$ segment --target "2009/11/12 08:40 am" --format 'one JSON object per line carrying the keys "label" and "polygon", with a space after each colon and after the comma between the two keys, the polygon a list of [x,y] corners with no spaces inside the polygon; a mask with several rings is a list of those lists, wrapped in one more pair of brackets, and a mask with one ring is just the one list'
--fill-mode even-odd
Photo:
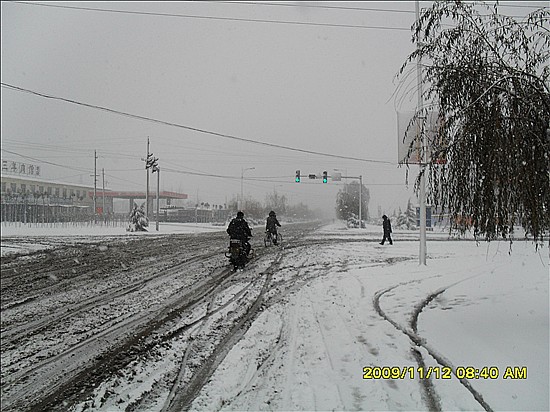
{"label": "2009/11/12 08:40 am", "polygon": [[[499,368],[495,366],[485,366],[481,368],[476,368],[472,366],[462,366],[456,367],[454,371],[451,367],[416,367],[411,366],[403,367],[396,366],[392,367],[373,367],[369,366],[363,368],[363,379],[367,380],[372,379],[415,379],[416,376],[419,379],[451,379],[453,375],[460,379],[498,379],[501,375]],[[527,367],[507,366],[501,379],[527,379]]]}

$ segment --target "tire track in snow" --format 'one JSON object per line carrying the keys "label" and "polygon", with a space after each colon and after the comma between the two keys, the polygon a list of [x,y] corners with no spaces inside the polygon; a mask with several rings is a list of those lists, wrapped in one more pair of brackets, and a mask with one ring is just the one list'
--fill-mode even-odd
{"label": "tire track in snow", "polygon": [[[226,302],[219,306],[215,307],[215,301],[217,297],[216,292],[214,290],[208,303],[205,315],[201,317],[185,327],[172,333],[170,339],[174,337],[176,332],[179,334],[184,330],[182,329],[188,330],[190,327],[202,322],[202,324],[197,334],[199,334],[205,330],[207,320],[214,315],[227,307],[249,292],[251,288],[255,283],[259,282],[261,278],[259,277],[253,279],[247,284],[230,299]],[[168,397],[162,410],[164,411],[168,409],[175,401],[177,394],[176,392],[181,388],[184,378],[184,374],[186,370],[187,361],[192,350],[193,345],[196,342],[194,341],[188,345],[184,353],[177,377],[173,384]],[[228,281],[226,277],[217,287],[216,289],[223,289]]]}
{"label": "tire track in snow", "polygon": [[290,324],[288,330],[287,346],[289,349],[288,355],[289,361],[286,365],[285,369],[285,373],[287,377],[285,381],[284,393],[283,402],[283,407],[287,407],[291,403],[290,395],[292,392],[292,379],[295,375],[294,370],[294,364],[297,342],[296,343],[297,332],[296,334],[297,326],[297,322],[296,309],[293,305],[292,310],[292,315]]}
{"label": "tire track in snow", "polygon": [[177,273],[183,266],[214,257],[219,253],[211,253],[206,255],[193,257],[153,272],[141,279],[136,283],[129,285],[124,285],[106,292],[72,304],[66,305],[57,310],[38,319],[21,325],[17,325],[2,333],[3,340],[2,344],[14,344],[21,339],[37,333],[51,325],[60,324],[62,320],[76,315],[82,312],[88,311],[97,306],[101,305],[144,288],[150,282],[159,280],[159,278],[168,278]]}
{"label": "tire track in snow", "polygon": [[[317,314],[314,308],[312,308],[313,314],[322,338],[324,349],[325,352],[329,361],[330,367],[334,375],[337,371],[334,365],[334,362],[332,358],[325,333],[323,331],[323,327],[320,322],[318,318]],[[340,404],[345,406],[345,402],[343,401],[344,397],[342,396],[342,392],[339,384],[336,381],[335,384],[338,395]],[[311,303],[311,298],[310,301]]]}
{"label": "tire track in snow", "polygon": [[265,281],[258,295],[251,305],[241,318],[237,320],[235,324],[228,333],[223,338],[210,355],[200,367],[193,375],[192,379],[184,387],[178,386],[178,389],[173,391],[174,397],[168,400],[163,407],[163,411],[182,411],[190,408],[193,401],[208,380],[225,357],[233,347],[244,335],[261,310],[264,303],[264,297],[270,285],[273,272],[283,258],[281,253],[267,270],[261,275],[265,277]]}
{"label": "tire track in snow", "polygon": [[[175,318],[182,312],[206,296],[224,279],[231,273],[227,270],[220,272],[210,279],[206,279],[195,286],[193,290],[180,297],[176,297],[154,311],[146,315],[139,313],[89,338],[52,358],[47,359],[29,371],[12,377],[21,381],[25,378],[24,382],[11,382],[16,393],[10,396],[15,397],[13,405],[9,403],[2,406],[18,408],[23,400],[37,410],[44,409],[49,409],[61,399],[66,399],[74,394],[73,382],[86,382],[88,387],[93,387],[97,371],[103,372],[117,364],[117,360],[112,358],[119,354],[123,355],[138,347],[143,337],[151,335],[153,331]],[[64,368],[65,374],[58,373],[59,379],[54,382],[52,372]],[[31,379],[26,379],[32,371],[36,376]],[[42,398],[36,398],[37,391],[42,391]],[[72,360],[82,358],[79,363]],[[42,379],[38,381],[39,375],[44,375]],[[103,351],[97,348],[104,347]]]}
{"label": "tire track in snow", "polygon": [[[380,298],[385,294],[401,286],[408,285],[412,283],[420,283],[422,280],[416,280],[405,282],[377,291],[373,298],[373,304],[375,309],[379,315],[394,326],[398,330],[407,335],[416,346],[422,347],[442,366],[451,368],[454,375],[455,368],[451,361],[442,355],[417,334],[416,329],[417,319],[419,314],[425,306],[441,293],[445,292],[448,288],[468,279],[468,278],[442,288],[427,296],[420,304],[416,306],[410,324],[410,328],[401,325],[389,317],[380,307]],[[488,412],[492,412],[492,409],[483,398],[482,395],[473,388],[467,379],[456,377],[460,382],[472,395],[477,402]],[[428,405],[438,405],[439,401],[436,397],[433,385],[427,383],[428,379],[421,379],[420,382],[423,387],[424,393],[428,400]],[[413,348],[413,355],[416,357],[421,354]],[[419,353],[416,356],[415,352]]]}
{"label": "tire track in snow", "polygon": [[[157,344],[166,346],[165,337],[174,331],[173,326],[181,321],[182,315],[197,304],[206,303],[208,298],[224,280],[226,276],[236,276],[216,266],[213,271],[211,267],[200,267],[192,271],[193,285],[182,289],[148,310],[145,316],[136,313],[135,317],[124,319],[104,325],[102,332],[84,341],[67,352],[60,353],[61,357],[52,358],[49,354],[41,363],[39,369],[35,363],[32,369],[33,373],[26,376],[20,376],[21,380],[8,387],[2,385],[2,407],[6,406],[5,391],[10,392],[8,404],[25,405],[30,408],[54,410],[66,410],[67,405],[90,399],[96,388],[106,377],[110,378],[119,368],[125,368],[128,362],[143,354],[147,355]],[[250,305],[257,296],[268,269],[263,272],[251,270],[247,277],[254,276],[260,279],[252,288],[251,296],[247,298],[246,307],[250,313]],[[147,254],[158,254],[158,247],[164,249],[162,256],[170,255],[183,244],[186,248],[189,244],[186,237],[181,238],[185,241],[175,245],[166,253],[167,246],[147,242]],[[250,324],[260,312],[275,296],[264,294],[253,315],[247,314]],[[217,249],[216,256],[221,256],[217,238],[206,247],[202,241],[201,253],[211,253],[213,249]],[[102,404],[107,399],[114,398],[112,391],[101,399],[95,399]],[[243,316],[240,310],[238,316],[232,315],[231,322],[237,323]],[[158,399],[160,392],[151,394]],[[250,327],[245,318],[244,327]],[[216,354],[224,354],[221,348]],[[158,261],[149,260],[145,259],[146,263]],[[129,242],[135,245],[143,242]],[[148,266],[157,266],[156,262]],[[266,293],[265,286],[261,293]],[[236,342],[232,341],[230,348]]]}

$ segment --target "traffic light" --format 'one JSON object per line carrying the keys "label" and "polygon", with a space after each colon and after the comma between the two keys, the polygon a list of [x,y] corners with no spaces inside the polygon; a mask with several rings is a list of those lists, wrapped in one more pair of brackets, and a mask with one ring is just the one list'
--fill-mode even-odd
{"label": "traffic light", "polygon": [[323,174],[323,183],[327,183],[328,180],[327,171],[324,171]]}
{"label": "traffic light", "polygon": [[295,182],[299,183],[301,179],[300,178],[300,170],[296,170],[296,173]]}
{"label": "traffic light", "polygon": [[151,168],[155,169],[158,165],[157,162],[159,159],[154,157],[152,152],[150,155],[149,153],[146,160],[146,164],[145,168],[147,169]]}
{"label": "traffic light", "polygon": [[153,162],[153,153],[148,153],[146,160],[145,158],[146,163],[145,168],[148,169],[150,168]]}

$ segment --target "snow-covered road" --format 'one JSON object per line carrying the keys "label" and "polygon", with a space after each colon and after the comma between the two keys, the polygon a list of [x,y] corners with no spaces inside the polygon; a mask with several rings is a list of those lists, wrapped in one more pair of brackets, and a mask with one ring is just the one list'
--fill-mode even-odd
{"label": "snow-covered road", "polygon": [[[222,253],[226,241],[223,233],[178,236],[150,234],[140,238],[112,238],[107,245],[90,239],[54,253],[2,261],[2,410],[20,410],[43,407],[53,410],[144,411],[215,410],[548,410],[549,364],[549,263],[548,246],[537,251],[531,242],[515,241],[509,254],[509,243],[478,244],[468,240],[450,240],[446,234],[429,233],[427,266],[419,266],[416,233],[395,231],[393,246],[379,246],[380,228],[348,229],[336,224],[311,231],[312,227],[286,227],[284,248],[265,248],[253,239],[258,256],[243,272],[229,273]],[[5,282],[23,271],[31,286],[9,284]],[[32,293],[39,284],[45,294]]]}
{"label": "snow-covered road", "polygon": [[[405,241],[409,234],[395,234],[394,246],[379,246],[377,232],[364,233],[354,230],[339,230],[331,226],[314,234],[314,239],[340,239],[314,248],[301,247],[285,253],[285,264],[276,275],[282,278],[307,275],[308,281],[266,310],[229,354],[194,402],[192,410],[548,410],[549,345],[548,288],[548,249],[535,252],[532,242],[515,242],[509,255],[509,243],[477,244],[471,241],[447,240],[433,236],[429,246],[428,266],[418,266],[417,242]],[[489,367],[494,379],[482,377],[484,367]],[[471,379],[460,379],[449,372],[458,369],[460,378],[473,374]],[[521,371],[505,378],[508,367]],[[397,379],[383,379],[398,371]],[[462,368],[472,367],[479,372]]]}

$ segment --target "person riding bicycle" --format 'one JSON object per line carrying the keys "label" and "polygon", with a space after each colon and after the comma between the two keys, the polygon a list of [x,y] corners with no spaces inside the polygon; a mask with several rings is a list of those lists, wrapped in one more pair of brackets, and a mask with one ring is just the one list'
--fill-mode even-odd
{"label": "person riding bicycle", "polygon": [[250,228],[248,224],[244,219],[244,214],[242,211],[238,211],[236,217],[232,219],[226,231],[232,239],[239,239],[243,244],[247,257],[251,249],[251,246],[249,242],[249,238],[253,236]]}
{"label": "person riding bicycle", "polygon": [[266,223],[266,232],[270,232],[272,234],[273,240],[273,244],[277,245],[277,226],[281,227],[281,225],[277,219],[276,217],[276,213],[274,211],[270,211]]}

